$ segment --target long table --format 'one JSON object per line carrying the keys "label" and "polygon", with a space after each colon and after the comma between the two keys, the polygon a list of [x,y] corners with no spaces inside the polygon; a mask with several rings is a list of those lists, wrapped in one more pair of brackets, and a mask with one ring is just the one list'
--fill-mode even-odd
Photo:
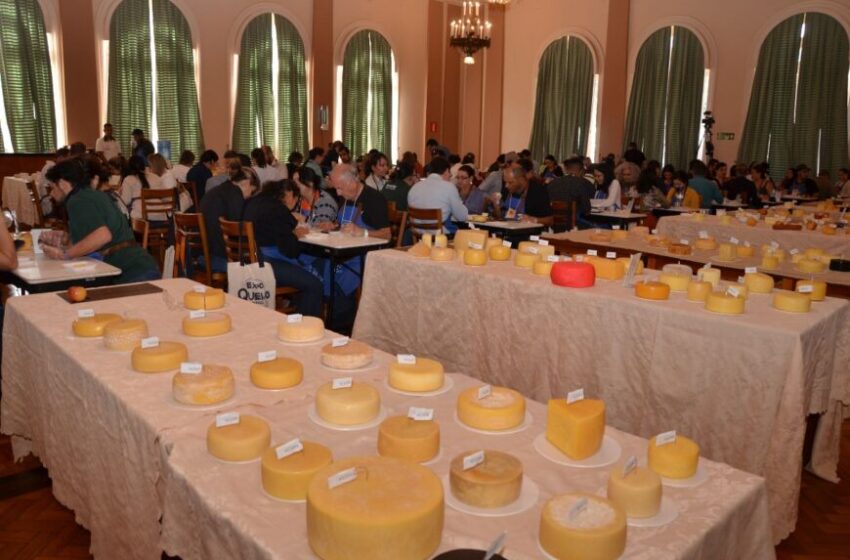
{"label": "long table", "polygon": [[807,414],[822,414],[816,434],[811,468],[821,477],[836,481],[841,422],[850,402],[850,303],[830,297],[807,314],[787,314],[770,307],[770,295],[751,295],[745,316],[716,315],[676,293],[668,302],[650,302],[638,299],[618,282],[599,280],[593,289],[567,290],[508,262],[490,262],[484,267],[466,267],[458,261],[441,263],[395,250],[374,253],[368,262],[354,335],[390,353],[411,352],[436,358],[449,368],[517,389],[540,402],[582,386],[605,399],[611,425],[645,437],[672,428],[694,436],[707,456],[767,478],[774,539],[781,540],[793,530],[796,521]]}
{"label": "long table", "polygon": [[36,221],[36,212],[31,198],[27,180],[13,176],[8,176],[3,178],[2,191],[2,206],[15,212],[19,224],[26,224],[33,225]]}
{"label": "long table", "polygon": [[[155,559],[162,550],[189,559],[312,559],[306,539],[305,505],[277,502],[262,493],[258,464],[224,464],[206,454],[204,433],[218,411],[233,410],[258,414],[270,422],[275,443],[294,435],[328,444],[337,457],[375,453],[376,428],[357,432],[337,432],[318,427],[306,418],[318,385],[342,374],[320,365],[319,345],[286,346],[275,338],[281,315],[228,296],[225,311],[232,316],[233,332],[208,339],[192,339],[180,333],[180,319],[187,313],[179,302],[194,283],[181,279],[155,282],[164,292],[85,304],[99,312],[127,313],[147,320],[152,335],[187,343],[191,361],[229,365],[237,378],[234,401],[204,410],[183,409],[171,401],[171,374],[143,375],[130,371],[128,354],[105,351],[99,339],[82,340],[71,336],[69,326],[81,306],[69,305],[52,293],[13,299],[8,306],[4,336],[2,430],[13,435],[16,458],[32,448],[50,471],[56,498],[75,511],[78,520],[92,531],[92,550],[96,558]],[[351,375],[371,381],[381,393],[383,405],[393,414],[405,414],[410,405],[434,407],[441,426],[442,452],[432,469],[442,477],[453,455],[474,447],[508,450],[523,461],[525,472],[540,488],[540,498],[529,511],[505,518],[472,517],[448,508],[441,550],[462,546],[484,547],[503,530],[510,532],[505,554],[515,560],[538,558],[537,525],[543,501],[556,493],[578,490],[597,492],[604,487],[608,469],[572,469],[549,462],[532,449],[532,441],[545,427],[545,406],[529,401],[532,425],[521,433],[500,436],[473,434],[452,420],[455,399],[460,390],[481,382],[453,373],[454,389],[439,397],[409,397],[390,392],[383,384],[390,355],[376,351],[375,368]],[[765,486],[761,478],[706,459],[702,461],[709,480],[695,489],[664,488],[679,510],[679,518],[666,527],[647,529],[630,528],[625,558],[699,558],[704,559],[773,558]],[[259,352],[272,349],[303,362],[305,379],[298,388],[281,392],[259,390],[249,382],[247,371]],[[620,443],[625,454],[643,455],[647,441],[610,427],[606,433]]]}
{"label": "long table", "polygon": [[0,274],[0,278],[31,293],[60,290],[68,287],[73,284],[94,285],[105,282],[112,278],[121,274],[121,270],[102,261],[86,257],[82,257],[67,261],[51,259],[42,253],[18,252],[18,269]]}

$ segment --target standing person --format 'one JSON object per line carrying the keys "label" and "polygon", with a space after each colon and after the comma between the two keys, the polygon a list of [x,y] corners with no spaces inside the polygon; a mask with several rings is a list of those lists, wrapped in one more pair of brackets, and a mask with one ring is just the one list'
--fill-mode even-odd
{"label": "standing person", "polygon": [[188,181],[187,176],[196,158],[195,154],[189,150],[184,150],[180,156],[178,164],[174,165],[171,171],[172,174],[177,181],[181,183],[185,183]]}
{"label": "standing person", "polygon": [[251,153],[251,159],[253,164],[252,168],[257,176],[261,186],[268,182],[277,181],[281,179],[277,169],[268,164],[265,153],[262,148],[255,148]]}
{"label": "standing person", "polygon": [[590,201],[592,208],[596,208],[606,211],[615,211],[621,209],[621,200],[622,188],[620,182],[614,177],[614,173],[610,166],[606,164],[600,164],[593,167],[594,178],[596,183],[596,190],[592,200]]}
{"label": "standing person", "polygon": [[218,154],[212,150],[207,150],[202,153],[200,161],[190,169],[187,174],[187,181],[194,182],[199,200],[203,200],[206,190],[207,182],[213,175],[213,171],[219,159]]}
{"label": "standing person", "polygon": [[[700,198],[700,202],[697,207],[708,209],[712,208],[712,203],[723,204],[723,195],[716,183],[706,177],[707,169],[706,164],[699,160],[693,160],[690,165],[690,171],[693,176],[689,181],[684,181],[689,188],[696,192]],[[671,200],[670,193],[668,193],[668,200]],[[685,206],[691,206],[686,203]]]}
{"label": "standing person", "polygon": [[218,272],[227,272],[227,261],[224,243],[220,226],[219,217],[231,221],[238,221],[242,218],[245,202],[249,198],[260,189],[259,179],[251,168],[234,163],[228,170],[229,180],[209,192],[200,202],[200,211],[204,216],[212,270]]}
{"label": "standing person", "polygon": [[450,177],[450,166],[447,159],[437,156],[430,162],[429,167],[431,172],[427,178],[417,183],[411,189],[408,195],[408,206],[419,209],[441,209],[443,227],[444,232],[452,233],[458,229],[455,223],[466,221],[468,217],[468,211],[460,197],[457,187],[449,181]]}
{"label": "standing person", "polygon": [[145,133],[141,129],[137,128],[132,131],[132,139],[133,137],[131,154],[142,158],[146,165],[147,163],[147,159],[151,154],[155,153],[155,149],[151,141],[145,137]]}
{"label": "standing person", "polygon": [[387,156],[377,151],[376,153],[370,154],[366,161],[364,170],[367,176],[364,182],[368,187],[374,189],[378,192],[382,192],[388,182],[389,165]]}
{"label": "standing person", "polygon": [[103,136],[97,139],[95,145],[95,151],[98,156],[102,158],[105,163],[121,154],[120,145],[113,135],[113,125],[109,123],[105,123],[103,126]]}

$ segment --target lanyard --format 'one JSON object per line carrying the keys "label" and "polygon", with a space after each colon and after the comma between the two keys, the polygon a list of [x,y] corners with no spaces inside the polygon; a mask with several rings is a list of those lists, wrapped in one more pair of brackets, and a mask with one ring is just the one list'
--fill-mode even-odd
{"label": "lanyard", "polygon": [[356,206],[352,205],[350,209],[352,213],[348,213],[349,208],[347,204],[348,201],[346,200],[343,207],[342,211],[341,222],[341,226],[352,222],[355,212]]}

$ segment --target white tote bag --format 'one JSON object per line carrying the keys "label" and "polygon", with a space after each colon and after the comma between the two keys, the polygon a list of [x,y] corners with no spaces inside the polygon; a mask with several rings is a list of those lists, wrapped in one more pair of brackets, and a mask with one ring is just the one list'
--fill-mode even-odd
{"label": "white tote bag", "polygon": [[275,310],[275,294],[276,284],[274,274],[271,266],[258,263],[250,264],[245,264],[238,262],[230,262],[227,267],[228,283],[228,293],[241,299]]}

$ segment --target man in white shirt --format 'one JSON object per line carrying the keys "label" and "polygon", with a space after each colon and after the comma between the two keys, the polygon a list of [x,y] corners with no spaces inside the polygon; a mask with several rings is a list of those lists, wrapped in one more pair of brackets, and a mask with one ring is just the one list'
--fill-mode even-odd
{"label": "man in white shirt", "polygon": [[103,158],[107,162],[113,158],[120,156],[121,150],[119,145],[113,134],[113,126],[109,123],[105,123],[103,127],[104,136],[97,139],[95,146],[95,152]]}
{"label": "man in white shirt", "polygon": [[419,209],[441,209],[445,232],[453,232],[457,229],[452,221],[465,221],[468,217],[468,211],[463,203],[456,186],[449,181],[450,175],[450,164],[445,158],[438,156],[429,163],[430,173],[426,179],[414,185],[408,195],[408,206]]}

